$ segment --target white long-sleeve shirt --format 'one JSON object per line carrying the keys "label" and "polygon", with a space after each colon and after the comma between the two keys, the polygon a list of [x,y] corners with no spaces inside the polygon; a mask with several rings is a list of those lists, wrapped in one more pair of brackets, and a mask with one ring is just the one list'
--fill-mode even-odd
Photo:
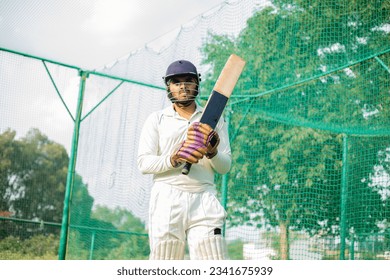
{"label": "white long-sleeve shirt", "polygon": [[162,110],[152,113],[147,119],[142,130],[139,143],[138,158],[137,162],[139,170],[144,174],[153,174],[154,183],[163,183],[171,185],[179,189],[191,192],[200,192],[211,188],[215,188],[214,177],[215,172],[221,174],[225,174],[230,170],[231,164],[231,151],[226,122],[221,118],[215,129],[220,137],[220,141],[217,155],[211,159],[203,158],[197,164],[193,164],[188,175],[181,174],[182,166],[175,168],[171,164],[170,159],[171,155],[176,151],[182,142],[186,139],[188,127],[194,122],[199,122],[202,114],[203,108],[199,106],[189,120],[182,117],[177,113],[172,105]]}

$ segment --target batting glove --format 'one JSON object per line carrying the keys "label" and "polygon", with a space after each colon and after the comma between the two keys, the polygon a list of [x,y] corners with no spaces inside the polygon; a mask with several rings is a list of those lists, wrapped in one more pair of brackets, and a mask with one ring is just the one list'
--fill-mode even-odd
{"label": "batting glove", "polygon": [[208,125],[203,123],[198,122],[194,122],[189,128],[187,132],[187,141],[194,143],[198,143],[198,145],[202,145],[207,148],[205,156],[210,159],[214,157],[218,152],[217,148],[220,142],[219,134]]}
{"label": "batting glove", "polygon": [[181,165],[183,163],[188,162],[192,164],[198,163],[201,158],[202,160],[203,156],[207,153],[207,148],[203,145],[200,143],[196,142],[192,142],[185,140],[180,146],[176,152],[171,156],[170,160],[173,167],[177,167]]}

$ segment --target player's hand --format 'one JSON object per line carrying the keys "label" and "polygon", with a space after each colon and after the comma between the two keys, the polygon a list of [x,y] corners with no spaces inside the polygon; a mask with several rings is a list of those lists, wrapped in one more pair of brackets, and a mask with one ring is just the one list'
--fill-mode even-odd
{"label": "player's hand", "polygon": [[182,143],[177,151],[171,156],[170,160],[173,167],[177,167],[183,163],[188,162],[192,164],[198,163],[200,159],[202,159],[207,152],[207,147],[197,142],[191,142],[186,140]]}
{"label": "player's hand", "polygon": [[199,143],[199,145],[203,145],[207,147],[206,156],[208,158],[212,158],[216,155],[218,151],[217,148],[220,142],[219,134],[208,125],[203,123],[198,122],[194,122],[189,128],[187,132],[187,141],[197,143]]}

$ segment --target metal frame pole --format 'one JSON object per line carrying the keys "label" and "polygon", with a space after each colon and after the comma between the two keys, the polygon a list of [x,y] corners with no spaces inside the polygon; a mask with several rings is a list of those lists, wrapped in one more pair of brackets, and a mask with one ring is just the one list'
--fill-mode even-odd
{"label": "metal frame pole", "polygon": [[347,233],[346,217],[347,195],[347,183],[348,161],[348,137],[345,133],[343,136],[343,142],[342,163],[342,167],[341,190],[341,203],[340,208],[341,206],[340,219],[340,260],[345,260],[346,239]]}
{"label": "metal frame pole", "polygon": [[68,169],[66,186],[65,193],[63,213],[60,240],[58,260],[65,260],[68,236],[69,222],[69,207],[71,198],[71,194],[74,183],[76,162],[77,156],[78,145],[80,125],[81,121],[82,109],[86,80],[88,77],[89,73],[85,71],[79,70],[80,79],[79,92],[77,107],[76,116],[74,124],[74,129],[72,141],[72,145]]}
{"label": "metal frame pole", "polygon": [[[222,181],[221,194],[222,200],[221,198],[221,203],[224,209],[226,210],[227,209],[227,205],[228,187],[228,178],[229,172],[222,176]],[[230,110],[226,110],[227,114],[226,115],[226,123],[229,133],[230,121],[231,115]],[[226,226],[224,223],[223,228],[223,235],[225,235],[225,232]]]}

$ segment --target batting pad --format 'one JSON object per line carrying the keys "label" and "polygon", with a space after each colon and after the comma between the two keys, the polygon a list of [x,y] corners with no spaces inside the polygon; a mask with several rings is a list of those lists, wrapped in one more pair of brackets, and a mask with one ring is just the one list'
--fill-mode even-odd
{"label": "batting pad", "polygon": [[203,260],[224,260],[228,259],[226,245],[221,235],[217,235],[215,236],[210,236],[200,240],[195,249],[196,257],[196,259]]}
{"label": "batting pad", "polygon": [[184,257],[185,245],[183,241],[179,240],[163,240],[165,241],[160,241],[153,249],[152,253],[150,255],[150,259],[153,260],[180,260],[184,259]]}

